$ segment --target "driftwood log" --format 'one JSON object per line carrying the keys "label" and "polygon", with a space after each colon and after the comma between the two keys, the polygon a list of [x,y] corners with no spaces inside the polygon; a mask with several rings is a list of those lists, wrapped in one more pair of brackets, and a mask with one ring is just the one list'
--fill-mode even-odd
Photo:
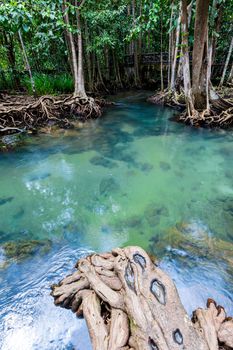
{"label": "driftwood log", "polygon": [[94,350],[176,350],[180,349],[193,350],[204,350],[233,349],[233,318],[227,318],[224,309],[212,300],[208,300],[206,309],[197,309],[193,314],[192,321],[187,315],[182,305],[176,288],[171,278],[158,267],[150,258],[144,250],[138,247],[128,247],[123,249],[115,249],[111,253],[99,254],[94,254],[78,261],[76,265],[77,271],[64,279],[57,285],[53,285],[51,293],[55,300],[55,304],[70,309],[80,317],[84,315]]}

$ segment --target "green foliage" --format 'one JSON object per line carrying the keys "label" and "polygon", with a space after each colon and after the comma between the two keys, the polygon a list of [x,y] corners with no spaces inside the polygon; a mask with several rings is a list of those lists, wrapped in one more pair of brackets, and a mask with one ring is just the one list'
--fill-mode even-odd
{"label": "green foliage", "polygon": [[[42,74],[37,73],[34,76],[36,90],[38,95],[42,95],[49,94],[53,95],[55,94],[72,93],[73,91],[73,80],[70,74],[65,73],[61,73],[56,75]],[[29,94],[32,94],[31,86],[30,81],[28,77],[23,78],[23,84],[26,88]]]}
{"label": "green foliage", "polygon": [[[5,0],[0,3],[0,69],[4,70],[0,77],[0,89],[13,90],[18,73],[22,86],[30,92],[29,80],[25,73],[25,65],[19,43],[18,30],[22,35],[26,50],[35,80],[36,87],[38,94],[51,93],[71,92],[73,87],[71,77],[69,59],[69,46],[65,35],[67,31],[73,34],[77,47],[77,7],[81,12],[81,25],[84,48],[84,67],[87,75],[87,55],[91,55],[91,59],[98,60],[103,77],[108,67],[107,56],[112,70],[111,81],[115,79],[113,68],[113,54],[119,65],[123,64],[125,54],[131,52],[130,45],[132,41],[141,42],[142,50],[153,52],[168,51],[168,41],[169,31],[174,31],[177,25],[180,8],[180,0],[133,0],[86,0],[80,9],[75,0],[67,0],[64,7],[64,0]],[[217,48],[217,56],[221,57],[226,55],[232,33],[233,2],[226,0],[216,0],[211,2],[209,25],[209,34],[219,38]],[[189,39],[190,49],[192,49],[195,17],[195,1],[193,1],[192,15],[189,31]],[[220,31],[216,32],[216,23],[221,10],[222,16]],[[41,73],[46,71],[61,72],[70,72],[70,74],[66,73],[49,75]],[[64,17],[65,12],[69,15],[69,25],[65,24]],[[172,8],[173,12],[172,24],[170,22]],[[161,49],[161,30],[163,40]],[[94,72],[98,69],[93,67]]]}

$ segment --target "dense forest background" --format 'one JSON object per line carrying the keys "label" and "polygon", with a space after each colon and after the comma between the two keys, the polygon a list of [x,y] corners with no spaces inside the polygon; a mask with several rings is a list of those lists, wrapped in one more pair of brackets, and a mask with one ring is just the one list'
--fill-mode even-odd
{"label": "dense forest background", "polygon": [[[174,88],[181,78],[182,65],[185,55],[184,51],[188,51],[191,58],[194,47],[195,20],[198,16],[198,2],[207,4],[208,14],[208,40],[211,51],[211,79],[216,84],[222,84],[227,81],[232,81],[232,65],[231,52],[233,44],[232,33],[233,1],[229,0],[197,1],[159,0],[155,1],[145,0],[103,0],[96,1],[58,0],[54,1],[44,0],[5,0],[0,5],[0,91],[19,91],[41,95],[46,94],[78,92],[83,94],[84,88],[84,79],[87,92],[102,91],[107,93],[120,88],[132,86],[159,86],[162,90],[168,87]],[[182,19],[184,14],[182,6],[187,6],[187,29]],[[204,11],[202,11],[200,21],[204,16]],[[149,64],[151,59],[157,63]],[[206,37],[202,30],[201,36]],[[201,46],[200,42],[196,41],[197,45]]]}

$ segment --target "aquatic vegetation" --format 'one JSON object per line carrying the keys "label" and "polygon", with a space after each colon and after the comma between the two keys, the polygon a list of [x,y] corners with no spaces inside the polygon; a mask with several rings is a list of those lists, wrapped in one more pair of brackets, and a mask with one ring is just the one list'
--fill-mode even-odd
{"label": "aquatic vegetation", "polygon": [[113,193],[119,191],[120,187],[119,185],[114,178],[105,178],[100,181],[99,189],[100,195],[105,196],[105,197],[112,194]]}
{"label": "aquatic vegetation", "polygon": [[44,254],[48,252],[50,250],[52,242],[49,240],[20,240],[18,241],[12,241],[4,243],[1,247],[7,259],[13,259],[19,262],[35,254]]}
{"label": "aquatic vegetation", "polygon": [[193,223],[179,222],[161,235],[155,236],[151,238],[150,250],[155,256],[160,257],[164,256],[165,254],[169,254],[179,260],[186,262],[191,259],[196,262],[201,259],[208,260],[213,260],[217,259],[218,261],[225,262],[233,267],[233,243],[232,243],[213,237],[205,226],[198,223]]}

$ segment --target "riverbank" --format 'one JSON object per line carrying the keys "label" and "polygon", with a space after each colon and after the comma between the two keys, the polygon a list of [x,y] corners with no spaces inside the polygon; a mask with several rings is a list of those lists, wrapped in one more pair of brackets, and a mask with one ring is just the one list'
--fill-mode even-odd
{"label": "riverbank", "polygon": [[87,96],[79,96],[69,95],[53,96],[49,95],[38,97],[39,98],[26,95],[0,95],[0,131],[1,135],[26,132],[35,133],[42,127],[49,125],[57,125],[62,128],[73,128],[73,120],[80,120],[84,121],[91,118],[97,118],[102,114],[102,110],[105,105],[108,104],[104,99]]}
{"label": "riverbank", "polygon": [[231,83],[229,86],[226,86],[216,89],[216,93],[213,89],[210,95],[210,100],[205,110],[196,110],[193,105],[191,101],[187,104],[186,98],[183,89],[172,90],[158,91],[148,99],[149,102],[160,105],[168,106],[176,109],[180,111],[180,115],[176,119],[176,121],[196,127],[226,128],[233,127],[233,88]]}

